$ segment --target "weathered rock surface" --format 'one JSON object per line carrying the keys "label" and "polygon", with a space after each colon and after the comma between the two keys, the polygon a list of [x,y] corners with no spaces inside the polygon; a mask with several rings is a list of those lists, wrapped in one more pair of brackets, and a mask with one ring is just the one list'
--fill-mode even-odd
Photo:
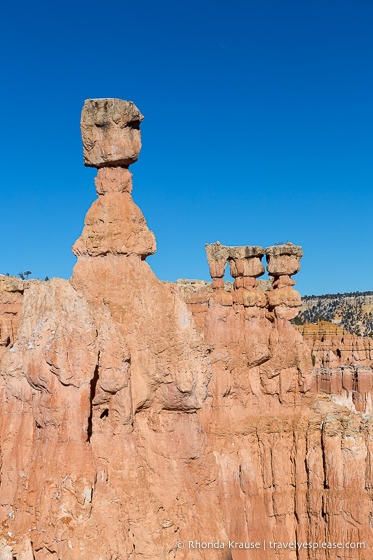
{"label": "weathered rock surface", "polygon": [[320,321],[316,324],[311,324],[295,325],[295,328],[300,332],[307,343],[314,358],[314,367],[334,367],[351,365],[353,364],[361,366],[373,367],[373,340],[369,337],[363,337],[352,334],[335,324],[324,321]]}
{"label": "weathered rock surface", "polygon": [[331,395],[333,400],[353,410],[373,414],[372,394],[373,384],[373,342],[371,338],[357,336],[335,324],[324,321],[314,324],[295,325],[296,329],[300,332],[310,349],[313,363],[313,381],[311,390],[316,393],[324,392]]}
{"label": "weathered rock surface", "polygon": [[84,164],[91,167],[118,166],[127,166],[136,161],[138,158],[141,147],[139,126],[144,117],[132,102],[119,99],[87,99],[84,104],[81,117],[81,126],[84,156]]}
{"label": "weathered rock surface", "polygon": [[[311,394],[312,366],[310,349],[288,319],[296,315],[300,301],[290,276],[299,270],[300,248],[268,250],[251,247],[206,246],[213,283],[183,281],[172,284],[159,281],[144,259],[155,251],[155,241],[142,214],[131,198],[131,177],[126,167],[114,169],[99,169],[96,185],[99,197],[88,212],[83,232],[73,248],[78,258],[71,280],[29,281],[0,277],[0,387],[3,407],[0,414],[1,472],[0,501],[0,558],[7,560],[211,560],[296,560],[351,558],[370,560],[372,544],[373,419],[333,403],[329,395]],[[274,282],[256,281],[264,269],[261,260],[266,252]],[[365,543],[363,548],[322,548],[322,543]],[[224,269],[228,261],[234,276],[233,285],[223,283]],[[240,543],[259,543],[257,548],[243,548]]]}
{"label": "weathered rock surface", "polygon": [[125,193],[123,192],[132,193],[132,175],[127,168],[119,167],[104,167],[99,169],[95,180],[96,190],[98,195],[103,195],[106,193]]}
{"label": "weathered rock surface", "polygon": [[22,308],[22,295],[24,291],[23,282],[17,278],[4,276],[0,276],[0,353],[1,351],[1,347],[9,347],[13,344],[17,337],[19,319]]}
{"label": "weathered rock surface", "polygon": [[77,257],[84,256],[103,256],[108,254],[123,255],[137,254],[143,258],[155,253],[156,245],[154,234],[148,228],[142,213],[128,192],[109,192],[94,202],[88,212],[85,219],[85,225],[82,235],[75,243],[73,247],[73,252]]}

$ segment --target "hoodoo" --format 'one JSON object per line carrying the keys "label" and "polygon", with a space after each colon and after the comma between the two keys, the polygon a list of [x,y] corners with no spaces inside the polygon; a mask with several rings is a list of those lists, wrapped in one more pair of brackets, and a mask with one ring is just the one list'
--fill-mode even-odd
{"label": "hoodoo", "polygon": [[[81,121],[85,165],[99,168],[95,182],[98,196],[86,215],[83,232],[72,248],[78,259],[70,281],[58,279],[45,282],[0,276],[0,378],[2,405],[0,413],[1,473],[0,502],[1,527],[0,560],[253,560],[370,559],[372,553],[373,417],[339,405],[325,392],[318,393],[313,378],[311,352],[300,332],[289,322],[297,315],[301,300],[291,277],[299,271],[302,248],[289,243],[265,248],[254,246],[231,247],[216,243],[205,246],[212,282],[182,280],[172,284],[158,280],[145,259],[156,251],[155,237],[132,197],[132,175],[128,168],[139,157],[141,113],[133,103],[117,99],[93,99],[85,102]],[[271,281],[260,280],[265,255]],[[228,263],[234,284],[223,281]]]}

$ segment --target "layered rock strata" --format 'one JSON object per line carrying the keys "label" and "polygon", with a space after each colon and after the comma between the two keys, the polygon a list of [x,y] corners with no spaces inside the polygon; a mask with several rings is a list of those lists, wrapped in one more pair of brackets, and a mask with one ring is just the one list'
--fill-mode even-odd
{"label": "layered rock strata", "polygon": [[354,335],[335,324],[324,321],[314,324],[295,325],[296,329],[300,332],[310,349],[313,363],[313,383],[310,391],[317,393],[324,392],[331,395],[334,401],[343,404],[351,409],[372,414],[373,410],[372,396],[373,382],[373,339],[366,337],[361,337]]}
{"label": "layered rock strata", "polygon": [[341,293],[318,296],[304,296],[298,318],[300,323],[316,323],[321,320],[334,323],[338,325],[347,331],[358,336],[373,337],[373,291],[339,294]]}
{"label": "layered rock strata", "polygon": [[314,367],[330,367],[347,366],[352,364],[363,367],[373,367],[373,339],[366,337],[362,337],[355,335],[335,324],[324,321],[320,321],[316,324],[295,325],[295,327],[301,334],[309,347],[314,358]]}
{"label": "layered rock strata", "polygon": [[[288,319],[295,316],[299,300],[291,278],[299,269],[301,249],[290,244],[268,248],[209,245],[207,251],[213,283],[164,283],[157,279],[145,259],[155,251],[155,238],[131,196],[132,184],[128,153],[113,150],[128,121],[128,104],[114,100],[90,100],[84,105],[82,121],[89,106],[91,134],[97,122],[101,136],[92,136],[89,164],[98,167],[96,182],[98,198],[87,213],[84,229],[73,250],[78,259],[71,280],[27,281],[0,278],[0,380],[3,407],[0,416],[1,466],[0,509],[1,518],[0,557],[4,560],[157,560],[172,559],[205,560],[370,558],[372,542],[372,419],[334,404],[328,396],[311,394],[312,370],[310,350]],[[262,256],[266,255],[274,289],[265,292],[257,279],[263,272]],[[321,542],[364,543],[364,547],[337,550],[307,545]],[[227,261],[234,279],[230,291],[222,281]],[[107,119],[112,107],[119,111],[111,121]],[[131,116],[139,111],[131,104]],[[301,546],[287,546],[296,540]]]}

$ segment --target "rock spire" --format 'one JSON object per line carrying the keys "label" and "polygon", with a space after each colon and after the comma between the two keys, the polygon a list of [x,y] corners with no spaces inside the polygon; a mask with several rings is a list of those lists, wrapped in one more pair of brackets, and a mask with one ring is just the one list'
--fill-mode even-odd
{"label": "rock spire", "polygon": [[116,99],[89,99],[84,104],[81,119],[81,126],[85,166],[98,167],[98,173],[95,179],[96,189],[99,198],[95,201],[86,215],[83,233],[73,246],[73,252],[78,258],[86,256],[123,255],[135,254],[143,259],[156,252],[156,244],[154,234],[147,226],[144,216],[131,197],[132,187],[132,175],[127,167],[137,160],[141,148],[140,123],[143,119],[143,115],[132,102]]}

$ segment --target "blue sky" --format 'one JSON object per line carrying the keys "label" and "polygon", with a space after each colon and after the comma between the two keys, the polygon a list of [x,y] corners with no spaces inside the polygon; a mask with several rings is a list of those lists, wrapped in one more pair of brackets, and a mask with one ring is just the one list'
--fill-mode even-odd
{"label": "blue sky", "polygon": [[96,196],[93,181],[95,170],[84,168],[79,127],[80,111],[86,97],[117,97],[134,101],[145,116],[142,126],[143,149],[138,162],[130,168],[134,174],[134,197],[157,236],[158,253],[147,260],[161,279],[209,278],[203,244],[218,240],[229,245],[266,245],[289,240],[304,247],[301,272],[295,278],[301,294],[373,290],[372,227],[373,177],[373,3],[369,1],[218,1],[111,1],[20,1],[1,6],[0,40],[3,84],[0,93],[2,113],[1,134],[0,232],[1,236],[0,273],[31,270],[34,277],[70,276],[75,261],[70,248],[81,231],[85,213]]}

